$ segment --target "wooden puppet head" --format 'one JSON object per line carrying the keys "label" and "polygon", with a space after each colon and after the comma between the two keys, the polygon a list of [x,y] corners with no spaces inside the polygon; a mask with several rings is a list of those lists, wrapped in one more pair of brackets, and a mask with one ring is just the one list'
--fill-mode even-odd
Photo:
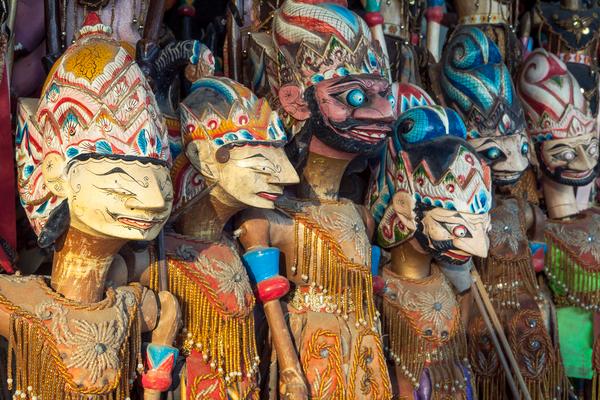
{"label": "wooden puppet head", "polygon": [[142,240],[152,240],[161,229],[171,210],[172,188],[167,164],[170,160],[166,129],[159,115],[154,96],[143,75],[126,49],[110,37],[110,28],[100,23],[98,17],[91,13],[75,42],[54,65],[44,86],[37,110],[28,115],[20,113],[16,142],[17,146],[18,183],[22,203],[41,245],[50,245],[69,225],[94,236]]}
{"label": "wooden puppet head", "polygon": [[529,165],[528,157],[529,147],[526,134],[522,107],[516,95],[509,71],[503,62],[498,46],[476,27],[462,27],[455,32],[446,46],[442,59],[441,87],[446,100],[463,118],[467,127],[469,141],[492,169],[495,185],[513,184],[518,180]]}
{"label": "wooden puppet head", "polygon": [[423,249],[429,252],[438,260],[459,264],[467,262],[473,255],[485,257],[489,246],[487,231],[489,227],[489,212],[492,202],[490,169],[467,142],[465,126],[455,111],[438,106],[424,106],[410,109],[401,115],[394,128],[393,138],[397,151],[393,165],[388,168],[393,184],[388,189],[388,205],[378,225],[378,242],[385,247],[392,247],[412,237],[416,238]]}
{"label": "wooden puppet head", "polygon": [[283,194],[283,185],[298,183],[299,179],[283,149],[287,139],[283,124],[276,112],[272,111],[267,101],[256,97],[248,88],[229,78],[203,78],[195,82],[192,88],[192,93],[180,104],[181,122],[181,130],[184,152],[176,159],[172,174],[176,187],[176,209],[179,209],[209,185],[219,186],[226,195],[245,205],[261,208],[273,208],[275,200]]}
{"label": "wooden puppet head", "polygon": [[[368,26],[358,15],[347,9],[343,2],[322,2],[287,0],[275,13],[272,27],[273,35],[272,39],[262,37],[261,47],[269,49],[263,54],[265,62],[266,79],[273,96],[278,98],[278,108],[284,117],[286,126],[293,134],[300,147],[306,148],[313,136],[334,150],[355,154],[360,154],[379,149],[388,135],[395,115],[391,105],[392,97],[390,84],[385,78],[380,47],[372,38]],[[258,73],[257,82],[262,77]]]}
{"label": "wooden puppet head", "polygon": [[545,175],[555,182],[570,186],[585,186],[595,178],[598,158],[598,129],[577,80],[567,69],[566,65],[556,56],[543,50],[539,49],[529,55],[522,67],[518,80],[518,92],[523,104],[527,121],[527,130],[535,149],[539,164]]}

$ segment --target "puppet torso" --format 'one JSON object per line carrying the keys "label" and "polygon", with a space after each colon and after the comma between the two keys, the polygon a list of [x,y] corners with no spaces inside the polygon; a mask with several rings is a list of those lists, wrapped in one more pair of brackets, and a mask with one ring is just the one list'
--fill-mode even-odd
{"label": "puppet torso", "polygon": [[465,399],[471,390],[471,375],[469,365],[465,362],[467,351],[465,334],[460,316],[459,304],[453,291],[445,277],[435,265],[431,275],[423,279],[416,280],[403,278],[386,267],[383,271],[385,286],[383,298],[383,318],[385,335],[389,338],[389,359],[401,369],[401,379],[406,380],[415,390],[425,394],[427,399]]}
{"label": "puppet torso", "polygon": [[39,398],[57,400],[66,398],[81,399],[124,399],[129,397],[130,379],[135,378],[135,369],[139,362],[141,336],[138,317],[138,307],[142,294],[142,288],[138,285],[108,290],[105,299],[97,303],[83,305],[66,299],[50,289],[42,277],[14,277],[0,276],[0,306],[11,314],[9,348],[14,350],[14,364],[17,372],[12,385],[16,390]]}
{"label": "puppet torso", "polygon": [[274,212],[268,214],[272,245],[280,248],[285,255],[287,276],[296,286],[289,295],[287,307],[290,328],[298,350],[302,367],[309,384],[310,398],[315,399],[341,398],[346,399],[391,399],[391,392],[374,303],[370,262],[371,250],[364,223],[355,205],[349,201],[326,203],[290,200],[281,205],[284,213]]}
{"label": "puppet torso", "polygon": [[[497,311],[518,364],[533,399],[565,398],[567,392],[556,389],[565,387],[564,374],[558,359],[558,348],[554,343],[548,329],[552,324],[548,322],[552,317],[543,313],[542,303],[544,299],[536,280],[526,231],[524,208],[527,204],[512,198],[500,199],[491,212],[490,250],[487,258],[478,260],[478,267],[483,282]],[[471,345],[469,354],[477,379],[479,390],[486,399],[501,399],[506,397],[506,384],[504,374],[482,319],[478,312],[470,319],[468,333]]]}
{"label": "puppet torso", "polygon": [[[182,308],[184,328],[180,343],[183,353],[187,356],[186,367],[186,392],[189,399],[199,398],[215,400],[226,399],[232,397],[244,399],[257,397],[256,375],[258,360],[254,332],[254,320],[252,312],[254,307],[254,298],[246,271],[242,264],[236,248],[230,240],[224,238],[221,242],[214,243],[197,240],[192,237],[169,233],[165,242],[169,275],[169,291],[176,296]],[[153,262],[151,272],[151,287],[158,287],[157,263]]]}

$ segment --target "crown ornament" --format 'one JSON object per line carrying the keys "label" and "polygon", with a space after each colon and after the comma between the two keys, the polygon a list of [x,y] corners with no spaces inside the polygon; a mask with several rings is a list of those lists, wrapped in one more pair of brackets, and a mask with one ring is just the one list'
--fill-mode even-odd
{"label": "crown ornament", "polygon": [[592,115],[587,102],[576,79],[568,70],[566,66],[558,57],[541,49],[536,49],[525,61],[518,78],[518,92],[523,104],[527,120],[527,131],[533,142],[540,142],[548,140],[569,138],[594,133],[596,128],[596,122]]}

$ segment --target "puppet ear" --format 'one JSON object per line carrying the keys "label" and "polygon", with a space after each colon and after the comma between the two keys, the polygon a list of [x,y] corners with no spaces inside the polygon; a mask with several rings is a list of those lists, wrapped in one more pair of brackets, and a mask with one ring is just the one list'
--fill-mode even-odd
{"label": "puppet ear", "polygon": [[310,116],[310,110],[303,96],[304,92],[300,86],[292,84],[287,84],[280,87],[278,94],[280,102],[284,110],[295,119],[299,121],[306,121]]}
{"label": "puppet ear", "polygon": [[63,157],[56,153],[49,153],[44,159],[42,165],[42,173],[48,189],[56,196],[60,198],[67,198],[69,190],[68,186],[66,183],[65,166],[65,161]]}
{"label": "puppet ear", "polygon": [[216,167],[215,153],[211,147],[211,144],[205,140],[192,140],[186,147],[186,155],[194,167],[207,179],[216,180],[218,179],[218,170]]}
{"label": "puppet ear", "polygon": [[392,206],[401,223],[404,225],[413,233],[416,229],[416,223],[415,221],[416,215],[414,211],[415,205],[416,203],[413,195],[407,192],[402,191],[395,193],[392,199]]}

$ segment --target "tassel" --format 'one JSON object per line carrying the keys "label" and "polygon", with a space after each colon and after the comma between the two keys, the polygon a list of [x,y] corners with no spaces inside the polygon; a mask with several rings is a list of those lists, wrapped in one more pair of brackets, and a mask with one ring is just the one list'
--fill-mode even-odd
{"label": "tassel", "polygon": [[[432,400],[453,399],[467,399],[465,376],[462,368],[470,369],[467,357],[467,349],[466,336],[458,310],[448,330],[450,337],[446,340],[425,337],[424,333],[419,331],[414,320],[408,317],[409,313],[414,315],[414,310],[403,309],[409,305],[398,303],[400,296],[391,300],[386,294],[383,298],[382,319],[383,330],[388,340],[386,348],[389,359],[401,369],[401,373],[417,388],[424,369],[428,369],[432,385]],[[436,285],[436,280],[444,279],[438,270],[434,269],[434,274],[422,281],[406,280],[412,283],[422,285],[425,292],[430,284]],[[397,286],[402,286],[404,279],[398,277],[389,270],[384,270],[384,278],[393,280]],[[445,284],[449,296],[455,297],[450,287]]]}
{"label": "tassel", "polygon": [[[204,290],[215,291],[209,287],[201,287],[203,279],[191,263],[174,259],[168,257],[168,283],[169,291],[178,299],[181,309],[185,331],[179,339],[179,347],[184,355],[188,355],[192,350],[196,350],[207,356],[213,370],[218,371],[229,382],[241,381],[249,376],[255,375],[258,370],[258,353],[254,336],[254,319],[253,314],[237,316],[233,315],[227,315],[216,307],[206,294]],[[152,260],[150,270],[150,289],[158,290],[158,264]]]}
{"label": "tassel", "polygon": [[600,272],[594,272],[581,266],[577,261],[577,256],[568,247],[564,245],[551,233],[547,231],[545,235],[546,242],[549,248],[546,257],[546,271],[551,283],[556,289],[554,290],[556,305],[559,306],[570,305],[586,309],[599,310],[600,298],[600,288],[598,285],[598,280],[600,276]]}
{"label": "tassel", "polygon": [[[372,277],[370,266],[352,262],[348,259],[335,238],[321,227],[314,221],[305,216],[286,210],[294,218],[294,240],[296,244],[294,262],[292,272],[296,275],[300,275],[303,282],[313,284],[321,291],[329,296],[337,309],[336,312],[345,316],[352,312],[356,312],[356,319],[359,324],[376,331],[377,317],[374,301]],[[370,251],[366,258],[370,261]]]}
{"label": "tassel", "polygon": [[[0,304],[10,311],[8,347],[7,374],[8,389],[14,392],[15,398],[54,400],[126,400],[130,397],[131,384],[135,378],[135,369],[141,362],[141,322],[138,307],[142,291],[140,286],[136,285],[136,303],[131,308],[132,313],[127,330],[129,338],[124,341],[119,353],[121,363],[115,380],[99,388],[80,388],[73,380],[59,353],[58,346],[53,335],[39,318],[13,304],[0,294]],[[81,310],[84,306],[74,306]]]}

